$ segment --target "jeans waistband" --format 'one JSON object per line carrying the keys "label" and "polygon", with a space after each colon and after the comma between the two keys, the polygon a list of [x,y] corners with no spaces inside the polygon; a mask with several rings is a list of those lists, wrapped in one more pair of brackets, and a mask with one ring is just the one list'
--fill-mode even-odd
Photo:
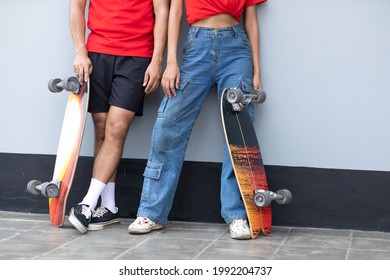
{"label": "jeans waistband", "polygon": [[195,33],[195,35],[199,34],[208,35],[215,35],[217,34],[226,35],[224,34],[229,35],[236,34],[243,31],[243,28],[241,24],[239,24],[234,26],[223,28],[215,28],[203,27],[191,26],[189,29],[189,34],[191,33]]}

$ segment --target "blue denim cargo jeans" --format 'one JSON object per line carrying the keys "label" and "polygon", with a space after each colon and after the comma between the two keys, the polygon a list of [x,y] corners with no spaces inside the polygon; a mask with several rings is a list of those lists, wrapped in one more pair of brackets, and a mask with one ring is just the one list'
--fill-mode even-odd
{"label": "blue denim cargo jeans", "polygon": [[[137,216],[145,216],[155,222],[162,224],[166,223],[173,201],[182,167],[187,146],[192,129],[204,103],[206,97],[212,87],[216,85],[218,101],[220,100],[222,91],[226,88],[240,88],[245,92],[250,92],[253,87],[253,67],[250,43],[241,24],[233,27],[216,29],[210,28],[190,27],[183,49],[183,58],[180,68],[180,84],[175,97],[163,99],[158,111],[158,116],[152,134],[150,153],[144,175],[144,182]],[[246,219],[246,213],[234,173],[225,140],[223,140],[224,152],[221,179],[221,214],[227,224],[236,219]],[[254,116],[253,105],[249,105],[248,109],[253,122]],[[211,186],[199,186],[203,188]]]}

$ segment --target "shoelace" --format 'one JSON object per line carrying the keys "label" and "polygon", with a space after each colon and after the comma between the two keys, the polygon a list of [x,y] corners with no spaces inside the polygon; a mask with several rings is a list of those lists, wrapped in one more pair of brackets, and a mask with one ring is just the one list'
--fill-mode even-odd
{"label": "shoelace", "polygon": [[94,212],[93,216],[95,217],[99,217],[99,218],[101,217],[108,212],[106,208],[100,207]]}
{"label": "shoelace", "polygon": [[90,208],[84,205],[82,207],[81,213],[88,219],[93,215],[94,211]]}

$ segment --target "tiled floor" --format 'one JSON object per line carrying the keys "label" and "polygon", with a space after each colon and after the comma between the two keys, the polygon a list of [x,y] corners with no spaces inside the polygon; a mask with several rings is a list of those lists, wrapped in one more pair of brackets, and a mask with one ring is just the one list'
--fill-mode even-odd
{"label": "tiled floor", "polygon": [[0,211],[0,259],[5,260],[85,260],[145,260],[149,259],[162,260],[331,260],[390,260],[390,233],[308,228],[284,227],[274,227],[271,236],[260,236],[255,240],[239,241],[231,239],[224,224],[215,224],[176,222],[170,222],[165,229],[144,235],[128,235],[127,228],[132,220],[128,219],[122,219],[121,224],[109,227],[101,231],[89,232],[83,235],[73,228],[67,220],[63,228],[54,228],[48,221],[48,215],[42,214],[32,214]]}

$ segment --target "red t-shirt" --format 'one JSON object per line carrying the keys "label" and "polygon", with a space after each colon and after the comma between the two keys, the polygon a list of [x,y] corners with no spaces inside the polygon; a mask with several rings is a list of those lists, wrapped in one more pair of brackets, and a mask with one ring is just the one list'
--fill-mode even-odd
{"label": "red t-shirt", "polygon": [[90,31],[87,42],[87,51],[114,55],[125,56],[152,57],[154,44],[153,35],[154,23],[153,0],[129,0],[125,1],[115,0],[90,0],[88,15],[88,27]]}
{"label": "red t-shirt", "polygon": [[186,5],[187,21],[189,25],[197,21],[219,14],[228,14],[235,18],[240,23],[240,17],[243,12],[245,7],[248,7],[253,5],[262,3],[268,0],[221,0],[217,1],[213,0],[186,0]]}

